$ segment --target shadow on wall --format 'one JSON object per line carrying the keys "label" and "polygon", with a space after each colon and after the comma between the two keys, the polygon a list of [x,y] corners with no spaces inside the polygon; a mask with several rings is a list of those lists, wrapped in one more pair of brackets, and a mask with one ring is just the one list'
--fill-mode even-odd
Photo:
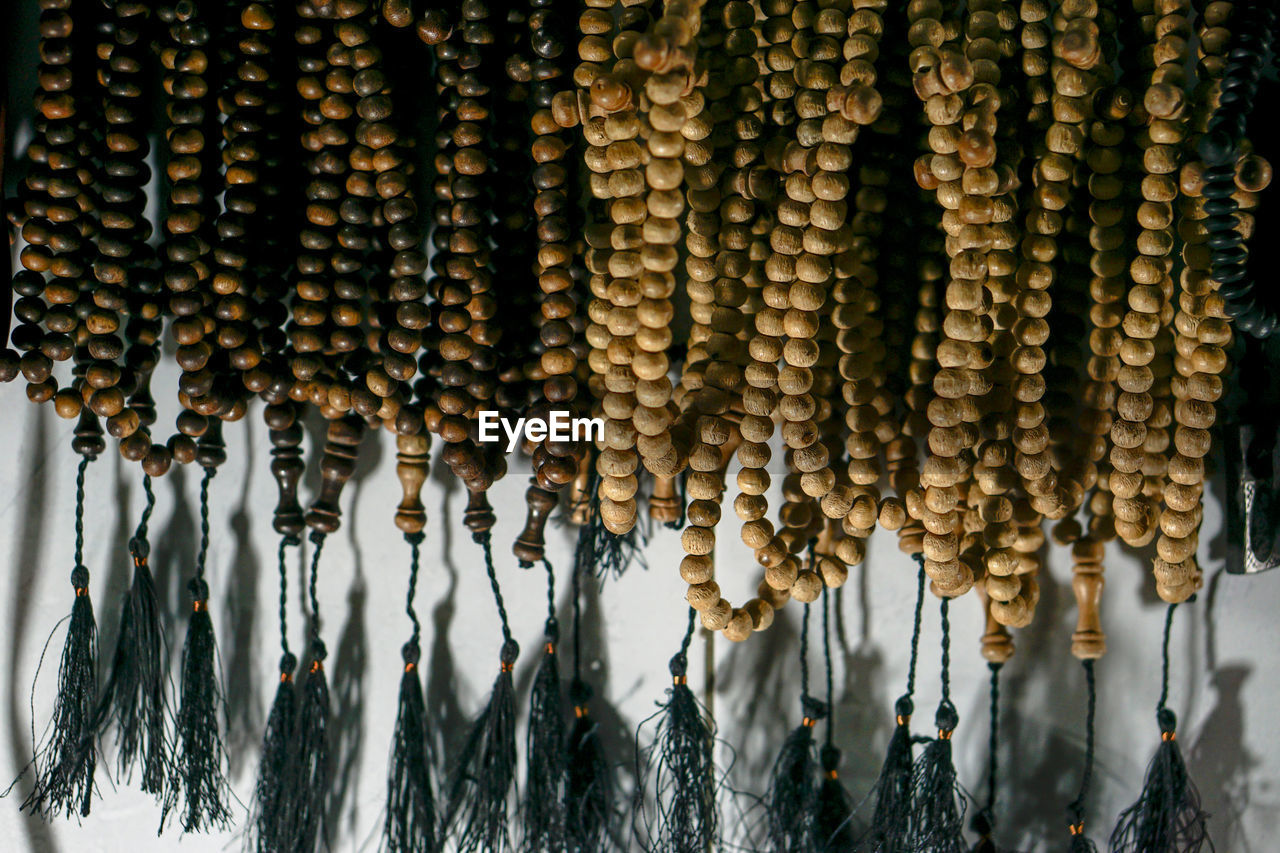
{"label": "shadow on wall", "polygon": [[[16,523],[16,547],[12,556],[13,578],[12,610],[10,614],[8,707],[10,748],[14,756],[29,756],[33,748],[33,731],[22,724],[30,718],[31,710],[23,698],[30,695],[31,686],[18,682],[19,663],[27,660],[28,640],[37,640],[50,626],[32,624],[30,618],[40,599],[34,592],[38,577],[44,565],[45,508],[48,504],[48,483],[59,473],[45,468],[51,454],[50,439],[51,428],[49,410],[41,405],[32,415],[30,435],[32,440],[20,482],[26,486],[21,514]],[[25,836],[27,849],[41,853],[56,853],[59,849],[49,827],[40,819],[32,817],[19,822]],[[29,772],[24,774],[9,796],[20,803],[32,792],[33,780]],[[46,680],[56,677],[57,651],[63,631],[57,629],[49,644],[54,653],[44,659],[54,670],[45,669]]]}
{"label": "shadow on wall", "polygon": [[1210,826],[1215,841],[1222,849],[1247,853],[1253,849],[1243,831],[1242,817],[1250,802],[1251,786],[1250,774],[1259,762],[1245,746],[1245,713],[1242,696],[1245,685],[1252,673],[1252,667],[1241,663],[1221,663],[1218,656],[1217,641],[1218,596],[1225,569],[1218,569],[1207,586],[1202,611],[1205,627],[1207,681],[1214,696],[1214,704],[1200,723],[1198,732],[1189,742],[1186,759],[1191,775],[1198,785],[1205,809],[1213,816]]}
{"label": "shadow on wall", "polygon": [[219,635],[225,669],[225,695],[235,699],[228,702],[226,741],[231,777],[239,777],[246,771],[255,772],[265,722],[262,710],[267,701],[263,697],[255,657],[259,578],[275,578],[276,573],[255,547],[251,533],[250,472],[255,469],[255,448],[249,420],[242,421],[244,440],[244,462],[246,475],[242,477],[238,501],[228,521],[231,532],[231,552],[227,562],[211,566],[216,576],[225,574],[221,628]]}

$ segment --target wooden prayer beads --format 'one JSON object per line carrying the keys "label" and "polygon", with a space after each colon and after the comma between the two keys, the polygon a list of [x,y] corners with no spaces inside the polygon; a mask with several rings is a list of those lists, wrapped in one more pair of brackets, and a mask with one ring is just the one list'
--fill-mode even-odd
{"label": "wooden prayer beads", "polygon": [[[978,583],[988,598],[989,654],[1001,663],[1007,631],[1033,617],[1046,518],[1075,551],[1081,656],[1102,654],[1096,612],[1104,542],[1154,543],[1157,592],[1174,602],[1194,591],[1205,460],[1227,372],[1233,285],[1219,293],[1210,272],[1238,259],[1271,168],[1242,144],[1229,165],[1201,163],[1197,140],[1222,102],[1218,79],[1231,64],[1232,3],[1132,0],[1132,15],[1093,0],[913,0],[901,8],[882,0],[589,0],[572,20],[551,0],[504,8],[478,0],[421,11],[403,0],[299,0],[288,14],[269,3],[113,3],[95,19],[78,0],[41,0],[38,113],[15,223],[22,239],[11,351],[0,353],[0,380],[24,376],[29,397],[67,418],[92,416],[149,475],[221,455],[220,423],[243,417],[254,394],[266,402],[282,535],[332,531],[362,430],[381,425],[396,434],[404,496],[395,519],[405,533],[422,533],[429,433],[444,439],[440,456],[469,491],[465,522],[481,538],[496,521],[485,490],[507,470],[504,450],[479,442],[479,413],[601,415],[606,427],[597,448],[534,440],[526,519],[513,548],[521,562],[538,561],[559,490],[593,488],[610,535],[632,531],[645,478],[654,478],[651,519],[684,523],[681,574],[703,625],[737,641],[767,627],[788,598],[812,601],[862,560],[875,526],[898,530],[901,550],[922,554],[936,594],[955,597]],[[730,461],[736,460],[735,523],[764,574],[753,598],[736,608],[712,568]],[[330,422],[321,495],[305,517],[298,503],[301,427],[310,406]],[[153,441],[156,372],[166,323],[178,345],[177,434]],[[162,152],[158,251],[148,248],[148,145]],[[783,448],[780,483],[770,477],[773,441]],[[1200,46],[1193,87],[1185,63],[1189,43]],[[412,87],[425,64],[435,86]],[[432,209],[417,209],[428,182]]]}
{"label": "wooden prayer beads", "polygon": [[[1159,42],[1151,56],[1152,67],[1139,114],[1147,118],[1147,131],[1138,138],[1143,150],[1142,204],[1138,210],[1137,255],[1130,264],[1129,308],[1121,326],[1124,334],[1119,353],[1122,364],[1117,375],[1116,418],[1112,425],[1111,474],[1109,478],[1117,534],[1127,543],[1138,546],[1151,542],[1157,531],[1157,509],[1167,473],[1174,474],[1165,455],[1172,413],[1167,397],[1171,340],[1167,330],[1172,319],[1172,203],[1176,198],[1180,148],[1185,136],[1186,109],[1182,87],[1185,77],[1182,67],[1185,45],[1178,33],[1187,28],[1188,3],[1163,4],[1160,20],[1144,17],[1141,25]],[[1186,598],[1195,569],[1165,578],[1162,585],[1183,589]],[[1179,464],[1175,482],[1190,480],[1197,484],[1203,476]]]}

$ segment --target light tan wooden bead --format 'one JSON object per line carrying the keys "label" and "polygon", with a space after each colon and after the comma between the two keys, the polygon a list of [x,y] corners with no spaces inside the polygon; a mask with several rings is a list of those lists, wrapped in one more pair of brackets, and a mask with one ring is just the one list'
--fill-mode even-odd
{"label": "light tan wooden bead", "polygon": [[742,609],[750,616],[752,631],[764,631],[773,624],[775,612],[775,606],[771,601],[760,598],[754,598],[747,601]]}
{"label": "light tan wooden bead", "polygon": [[686,599],[691,607],[699,612],[703,612],[715,606],[721,599],[719,586],[713,580],[689,586]]}
{"label": "light tan wooden bead", "polygon": [[703,627],[710,631],[718,631],[727,626],[733,613],[731,605],[726,600],[722,599],[710,607],[700,612],[700,620]]}
{"label": "light tan wooden bead", "polygon": [[815,571],[805,570],[798,573],[790,588],[791,597],[803,603],[810,603],[817,600],[822,593],[823,583],[821,578]]}

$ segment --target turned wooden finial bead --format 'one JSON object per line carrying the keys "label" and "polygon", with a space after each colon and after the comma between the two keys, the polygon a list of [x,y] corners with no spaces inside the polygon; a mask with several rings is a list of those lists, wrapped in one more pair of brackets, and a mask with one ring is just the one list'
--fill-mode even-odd
{"label": "turned wooden finial bead", "polygon": [[319,493],[306,514],[307,526],[320,533],[326,534],[335,532],[339,528],[341,512],[338,503],[340,495],[346,483],[355,472],[357,450],[365,429],[364,421],[353,416],[329,422],[321,467],[322,482]]}
{"label": "turned wooden finial bead", "polygon": [[548,519],[557,502],[556,493],[544,489],[535,484],[530,486],[526,493],[526,500],[528,511],[525,527],[518,536],[513,547],[514,554],[522,565],[531,565],[543,558],[545,549],[544,530]]}
{"label": "turned wooden finial bead", "polygon": [[421,533],[426,524],[426,511],[421,499],[421,491],[428,475],[430,439],[424,432],[414,435],[396,435],[397,455],[397,476],[402,487],[403,497],[396,511],[395,520],[396,526],[406,534]]}

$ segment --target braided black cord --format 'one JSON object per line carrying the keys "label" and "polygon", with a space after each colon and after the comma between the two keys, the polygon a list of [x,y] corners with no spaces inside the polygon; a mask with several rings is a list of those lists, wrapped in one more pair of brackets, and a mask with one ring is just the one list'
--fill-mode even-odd
{"label": "braided black cord", "polygon": [[201,538],[196,563],[194,580],[198,583],[202,583],[204,579],[210,534],[208,495],[210,482],[216,473],[216,468],[207,465],[203,471],[200,487],[199,510]]}
{"label": "braided black cord", "polygon": [[[74,519],[75,539],[74,564],[77,569],[83,568],[85,482],[86,470],[91,458],[84,456],[78,464],[76,482],[75,515]],[[76,584],[73,579],[73,585],[80,586],[82,584]]]}
{"label": "braided black cord", "polygon": [[1086,800],[1091,782],[1094,761],[1095,743],[1096,685],[1093,659],[1086,659],[1081,662],[1086,675],[1088,697],[1087,701],[1085,765],[1077,798],[1068,807],[1074,827],[1082,827],[1084,822]]}
{"label": "braided black cord", "polygon": [[1177,603],[1171,603],[1167,609],[1163,632],[1162,647],[1162,660],[1161,691],[1157,706],[1157,712],[1165,711],[1169,688],[1169,678],[1170,662],[1169,649],[1171,629],[1174,613],[1178,605]]}
{"label": "braided black cord", "polygon": [[505,643],[513,643],[513,638],[510,630],[508,617],[503,598],[496,574],[492,553],[491,540],[491,534],[488,530],[479,535],[479,541],[482,547],[487,573],[499,614]]}
{"label": "braided black cord", "polygon": [[326,535],[318,531],[313,531],[309,537],[315,546],[311,561],[308,586],[308,595],[311,613],[310,630],[310,637],[313,649],[323,648],[319,639],[320,631],[320,617],[317,591],[318,575],[318,567]]}
{"label": "braided black cord", "polygon": [[827,723],[825,733],[826,747],[831,747],[833,742],[834,697],[833,692],[833,671],[830,641],[829,613],[830,609],[829,594],[824,592],[822,597],[823,635],[823,647],[825,667],[825,678],[827,713]]}
{"label": "braided black cord", "polygon": [[917,554],[916,558],[919,565],[917,579],[917,587],[908,677],[905,698],[910,701],[914,694],[919,651],[919,643],[922,626],[922,617],[926,574],[924,569],[923,558]]}
{"label": "braided black cord", "polygon": [[942,641],[941,672],[941,680],[942,696],[935,717],[935,722],[940,734],[952,732],[958,723],[958,713],[951,699],[950,684],[950,634],[949,611],[950,599],[943,597],[940,604]]}
{"label": "braided black cord", "polygon": [[413,627],[411,638],[406,645],[406,653],[410,650],[417,651],[420,647],[420,623],[414,604],[416,589],[420,567],[420,547],[425,538],[421,532],[405,533],[405,538],[411,547],[411,553],[409,579],[406,597],[405,611],[411,622]]}
{"label": "braided black cord", "polygon": [[542,562],[547,574],[548,585],[547,592],[548,615],[544,627],[544,634],[552,644],[559,641],[559,627],[556,615],[555,600],[555,576],[552,564],[544,557]]}
{"label": "braided black cord", "polygon": [[800,648],[799,652],[802,695],[802,702],[807,705],[810,699],[809,684],[808,647],[809,622],[810,618],[810,604],[805,601],[803,610]]}
{"label": "braided black cord", "polygon": [[686,675],[688,658],[687,654],[693,635],[695,623],[696,611],[689,606],[687,625],[681,644],[680,650],[669,662],[669,670],[674,678],[681,678]]}
{"label": "braided black cord", "polygon": [[[298,544],[296,537],[290,535],[282,536],[278,549],[278,565],[279,587],[278,614],[280,625],[280,640],[282,652],[281,665],[282,672],[286,670],[286,666],[285,662],[294,660],[288,644],[287,615],[287,584],[286,550],[289,546]],[[292,671],[293,666],[288,666],[287,671]]]}
{"label": "braided black cord", "polygon": [[998,760],[999,706],[999,677],[1003,664],[999,662],[991,662],[988,664],[990,671],[990,701],[989,714],[990,718],[988,747],[989,753],[989,762],[987,778],[988,794],[986,808],[988,815],[994,817],[997,794]]}
{"label": "braided black cord", "polygon": [[142,485],[146,500],[143,512],[129,545],[130,552],[135,558],[144,559],[149,556],[148,530],[150,517],[153,513],[156,501],[153,489],[151,476],[144,474]]}

